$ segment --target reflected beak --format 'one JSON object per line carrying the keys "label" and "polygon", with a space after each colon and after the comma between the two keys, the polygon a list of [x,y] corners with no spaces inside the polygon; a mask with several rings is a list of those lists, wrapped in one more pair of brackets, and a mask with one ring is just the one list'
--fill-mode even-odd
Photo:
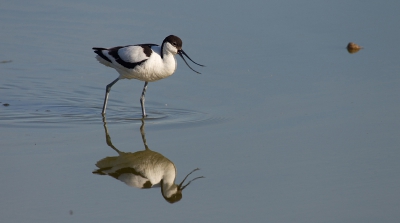
{"label": "reflected beak", "polygon": [[197,177],[188,182],[185,186],[182,186],[184,182],[187,178],[189,175],[198,170],[200,169],[198,168],[195,169],[188,174],[187,175],[184,179],[178,186],[178,191],[182,191],[185,188],[193,181],[200,178],[204,178],[204,176]]}
{"label": "reflected beak", "polygon": [[204,65],[199,64],[195,62],[181,49],[179,51],[178,49],[178,54],[184,61],[189,68],[195,72],[199,74],[201,74],[201,73],[195,70],[188,65],[190,64],[188,64],[183,56],[184,55],[191,61],[197,65],[205,67],[204,66]]}

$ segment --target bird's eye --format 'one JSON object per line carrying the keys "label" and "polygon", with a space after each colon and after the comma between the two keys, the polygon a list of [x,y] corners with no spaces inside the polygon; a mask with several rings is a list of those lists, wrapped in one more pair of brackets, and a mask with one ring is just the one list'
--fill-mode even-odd
{"label": "bird's eye", "polygon": [[173,42],[172,45],[175,46],[177,45],[176,42]]}

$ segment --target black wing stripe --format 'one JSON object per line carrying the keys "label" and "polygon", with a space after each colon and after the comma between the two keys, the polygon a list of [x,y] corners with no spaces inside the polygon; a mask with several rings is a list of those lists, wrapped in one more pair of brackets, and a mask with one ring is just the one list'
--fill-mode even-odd
{"label": "black wing stripe", "polygon": [[141,173],[136,171],[135,169],[130,167],[125,167],[127,168],[122,168],[118,170],[117,170],[113,173],[111,173],[107,174],[117,179],[123,174],[131,174],[140,176],[146,179],[148,178],[146,177],[142,174]]}
{"label": "black wing stripe", "polygon": [[109,49],[109,53],[116,61],[116,62],[129,69],[133,69],[137,66],[141,64],[147,60],[147,59],[134,63],[124,61],[119,55],[118,52],[119,49],[124,48],[120,46],[118,47],[116,47]]}
{"label": "black wing stripe", "polygon": [[113,62],[103,54],[102,50],[109,50],[105,48],[102,48],[94,47],[91,49],[95,50],[94,52],[102,58],[107,61],[111,63]]}
{"label": "black wing stripe", "polygon": [[154,46],[159,46],[156,44],[138,44],[133,46],[139,46],[143,48],[143,50],[144,54],[148,57],[150,57],[152,53],[152,51],[151,47]]}
{"label": "black wing stripe", "polygon": [[107,57],[107,56],[103,54],[102,50],[107,50],[110,56],[111,55],[116,61],[116,62],[125,67],[129,69],[133,69],[137,66],[140,65],[148,59],[145,59],[141,61],[133,63],[125,61],[120,57],[118,53],[119,49],[126,47],[133,46],[139,46],[143,48],[143,50],[144,54],[148,57],[150,57],[153,51],[152,51],[151,47],[154,46],[159,46],[156,44],[138,44],[136,45],[119,46],[108,49],[107,48],[95,47],[92,48],[97,55],[98,55],[105,60],[111,63],[113,62]]}

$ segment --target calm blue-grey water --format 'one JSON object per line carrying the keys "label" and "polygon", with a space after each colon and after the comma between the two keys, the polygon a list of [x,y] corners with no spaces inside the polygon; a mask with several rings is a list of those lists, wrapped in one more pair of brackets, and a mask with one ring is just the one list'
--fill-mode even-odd
{"label": "calm blue-grey water", "polygon": [[[0,222],[283,222],[397,222],[400,217],[400,28],[399,1],[201,1],[197,2],[177,1],[17,1],[0,2],[0,173]],[[183,199],[173,205],[165,201],[159,188],[141,189],[131,187],[112,177],[93,174],[96,162],[106,157],[118,155],[108,144],[101,112],[106,85],[117,77],[117,72],[98,63],[91,48],[146,43],[160,43],[169,34],[175,34],[183,39],[183,48],[197,63],[206,64],[205,68],[192,66],[203,74],[195,74],[177,57],[178,69],[172,77],[149,84],[146,96],[146,106],[149,117],[145,122],[145,135],[149,148],[163,155],[176,165],[178,184],[192,169],[201,168],[189,177],[206,176],[191,183],[183,192]],[[134,80],[122,80],[112,87],[106,116],[109,138],[118,150],[133,153],[144,149],[141,132],[139,97],[144,83]],[[349,54],[345,46],[351,41],[365,47],[357,53]]]}

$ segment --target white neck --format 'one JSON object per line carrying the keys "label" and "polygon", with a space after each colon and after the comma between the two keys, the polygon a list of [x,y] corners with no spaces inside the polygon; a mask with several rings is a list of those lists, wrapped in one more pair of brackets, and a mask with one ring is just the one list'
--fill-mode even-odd
{"label": "white neck", "polygon": [[162,189],[162,193],[163,193],[165,197],[170,197],[177,192],[178,188],[176,184],[175,183],[176,171],[175,166],[171,165],[173,166],[168,167],[164,173],[162,180],[162,184],[161,185]]}

